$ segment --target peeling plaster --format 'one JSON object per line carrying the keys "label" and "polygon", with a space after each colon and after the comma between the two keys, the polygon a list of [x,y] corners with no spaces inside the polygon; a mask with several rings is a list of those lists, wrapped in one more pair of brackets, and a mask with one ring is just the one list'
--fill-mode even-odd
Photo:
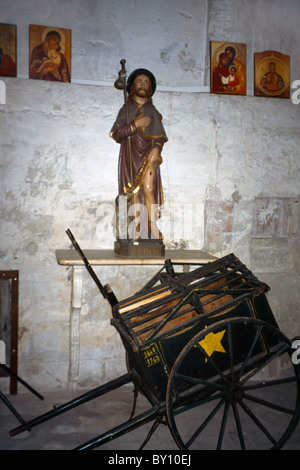
{"label": "peeling plaster", "polygon": [[178,54],[180,66],[185,72],[190,71],[194,72],[196,62],[195,58],[191,55],[188,49],[188,44],[185,44],[184,49]]}
{"label": "peeling plaster", "polygon": [[233,201],[237,204],[239,204],[240,201],[242,197],[241,196],[239,192],[240,191],[234,191],[236,192],[232,193],[232,197]]}

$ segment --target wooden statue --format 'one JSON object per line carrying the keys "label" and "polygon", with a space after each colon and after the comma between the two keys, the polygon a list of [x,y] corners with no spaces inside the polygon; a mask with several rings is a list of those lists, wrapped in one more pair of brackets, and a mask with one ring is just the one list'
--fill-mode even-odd
{"label": "wooden statue", "polygon": [[126,82],[125,60],[121,60],[122,69],[119,73],[119,78],[115,83],[115,87],[124,90],[124,104],[118,114],[115,122],[111,130],[110,135],[120,146],[118,175],[119,189],[119,196],[125,196],[128,202],[129,214],[135,218],[135,224],[130,223],[132,229],[127,231],[126,239],[138,243],[142,241],[162,241],[163,237],[157,226],[156,222],[160,214],[160,210],[163,204],[163,195],[160,171],[162,160],[161,154],[164,144],[168,140],[162,121],[162,117],[152,103],[152,97],[156,89],[156,80],[153,74],[148,70],[140,68],[133,71]]}

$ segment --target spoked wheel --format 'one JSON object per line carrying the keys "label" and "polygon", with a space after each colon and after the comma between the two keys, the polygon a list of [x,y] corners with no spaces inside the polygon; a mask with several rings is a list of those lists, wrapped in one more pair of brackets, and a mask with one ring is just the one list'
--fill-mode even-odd
{"label": "spoked wheel", "polygon": [[179,449],[280,449],[291,435],[298,423],[300,408],[300,367],[293,364],[291,357],[292,353],[291,342],[276,328],[265,322],[251,318],[239,317],[221,321],[201,331],[187,344],[178,357],[172,369],[168,383],[166,398],[168,424]]}

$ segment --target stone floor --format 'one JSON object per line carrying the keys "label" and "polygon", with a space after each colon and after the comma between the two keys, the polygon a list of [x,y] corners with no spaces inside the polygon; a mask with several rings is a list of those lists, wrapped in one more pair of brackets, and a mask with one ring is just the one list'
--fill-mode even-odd
{"label": "stone floor", "polygon": [[[8,432],[21,424],[6,405],[0,400],[0,450],[71,450],[81,445],[124,422],[129,419],[133,398],[133,386],[126,385],[90,401],[36,426],[29,431],[25,431],[13,437]],[[36,417],[81,395],[82,392],[72,393],[66,391],[51,393],[45,393],[43,402],[30,393],[23,393],[19,392],[16,396],[5,394],[25,421]],[[152,423],[148,423],[128,433],[97,448],[99,450],[128,450],[133,451],[138,449],[150,430]],[[167,425],[160,424],[144,449],[158,451],[163,450],[176,451],[178,448]],[[270,419],[268,408],[260,418],[263,423],[267,417],[271,427],[270,434],[275,433],[283,420],[280,411],[275,411]],[[248,429],[247,424],[243,430],[245,440],[249,438],[250,448],[260,449],[261,437],[257,434],[252,425]],[[196,409],[181,415],[181,432],[190,431],[192,421],[198,420]],[[300,450],[300,424],[298,424],[292,435],[285,444],[284,449],[291,450]],[[209,449],[218,425],[207,427],[201,439],[201,448]],[[136,415],[151,407],[146,399],[139,393]],[[291,399],[289,385],[285,385],[285,392],[280,391],[280,402],[284,405],[289,404]],[[228,449],[234,448],[233,440],[235,431],[228,423]]]}

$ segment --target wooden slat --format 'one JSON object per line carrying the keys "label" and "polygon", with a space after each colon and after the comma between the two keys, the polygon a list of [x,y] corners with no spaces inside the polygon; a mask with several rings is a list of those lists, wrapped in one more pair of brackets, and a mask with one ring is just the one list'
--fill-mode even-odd
{"label": "wooden slat", "polygon": [[172,294],[172,290],[168,290],[164,292],[156,295],[154,295],[146,298],[146,296],[140,300],[134,303],[129,304],[126,306],[119,309],[119,313],[122,314],[130,311],[143,306],[153,303],[153,302],[163,298]]}
{"label": "wooden slat", "polygon": [[[226,311],[236,299],[246,295],[263,286],[248,268],[244,265],[233,255],[228,255],[222,260],[218,260],[188,273],[177,274],[174,280],[170,277],[164,285],[158,287],[152,287],[148,290],[144,290],[129,299],[122,302],[118,305],[120,318],[134,341],[141,343],[157,330],[159,334],[167,332],[175,333],[191,326],[194,318],[199,318],[199,315],[217,312]],[[188,299],[184,300],[189,293],[191,294]]]}

